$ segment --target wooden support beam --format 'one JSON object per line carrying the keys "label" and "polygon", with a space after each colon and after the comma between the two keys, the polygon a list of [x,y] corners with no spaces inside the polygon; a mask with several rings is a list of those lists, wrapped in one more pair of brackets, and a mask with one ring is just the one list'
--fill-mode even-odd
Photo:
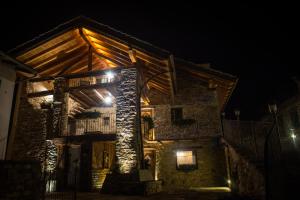
{"label": "wooden support beam", "polygon": [[80,90],[79,93],[85,97],[87,99],[94,105],[97,106],[98,104],[98,102],[97,102],[93,99]]}
{"label": "wooden support beam", "polygon": [[[79,91],[86,89],[104,89],[112,87],[116,87],[117,84],[119,84],[119,82],[113,82],[111,83],[102,83],[90,85],[83,85],[74,87],[70,87],[66,89],[66,92],[70,92]],[[29,98],[45,96],[49,95],[53,95],[53,90],[49,90],[45,91],[31,93],[28,93],[27,96]]]}
{"label": "wooden support beam", "polygon": [[72,98],[72,99],[80,104],[85,108],[89,108],[90,106],[86,103],[81,100],[72,93],[69,93],[70,98]]}
{"label": "wooden support beam", "polygon": [[[85,32],[87,36],[91,36],[110,45],[116,48],[125,52],[129,52],[127,51],[131,49],[130,48],[128,44],[124,44],[118,41],[107,37],[98,33],[93,32],[85,29]],[[145,61],[150,62],[159,66],[161,65],[165,65],[165,61],[164,63],[165,58],[159,59],[161,58],[155,58],[160,56],[149,55],[152,53],[148,52],[145,53],[135,48],[133,48],[136,52],[136,57]]]}
{"label": "wooden support beam", "polygon": [[68,65],[65,66],[62,70],[57,73],[56,72],[56,76],[62,75],[63,74],[68,70],[69,70],[82,60],[86,55],[87,54],[83,53],[82,54],[76,57],[69,62]]}
{"label": "wooden support beam", "polygon": [[79,56],[80,56],[85,53],[86,53],[87,47],[85,46],[81,46],[73,51],[63,54],[62,54],[58,56],[52,61],[38,68],[35,67],[35,69],[37,69],[39,73],[44,73],[48,71],[50,71],[54,68],[59,67],[66,65],[63,62],[74,59]]}
{"label": "wooden support beam", "polygon": [[21,61],[24,62],[26,64],[30,64],[38,60],[42,57],[46,55],[43,55],[47,53],[47,54],[55,52],[59,48],[64,48],[68,46],[69,46],[68,42],[72,42],[76,40],[77,39],[71,36],[70,37],[60,42],[59,42],[52,46],[48,48],[44,49],[38,53],[31,56]]}
{"label": "wooden support beam", "polygon": [[121,62],[111,58],[105,55],[98,52],[92,44],[87,37],[83,32],[82,28],[80,28],[79,31],[80,35],[85,42],[93,48],[93,52],[97,55],[110,61],[120,66],[125,66],[128,64],[124,63],[121,63]]}
{"label": "wooden support beam", "polygon": [[173,55],[170,55],[168,61],[168,65],[170,73],[169,72],[170,76],[170,80],[169,78],[171,90],[170,92],[171,92],[172,103],[174,103],[174,94],[175,96],[177,86],[176,85],[176,73],[175,68],[174,59]]}
{"label": "wooden support beam", "polygon": [[130,58],[132,63],[136,63],[137,62],[136,53],[134,50],[130,49],[128,52]]}
{"label": "wooden support beam", "polygon": [[123,68],[121,67],[116,68],[107,70],[98,70],[87,72],[80,73],[74,74],[69,74],[58,76],[50,76],[38,78],[34,78],[29,80],[31,82],[40,82],[49,80],[53,80],[58,77],[63,77],[69,79],[77,78],[81,78],[85,77],[94,76],[105,75],[107,71],[111,71],[116,74]]}
{"label": "wooden support beam", "polygon": [[92,47],[93,46],[89,45],[88,54],[88,71],[92,71],[92,68],[93,64],[92,66],[93,59],[92,61],[93,56]]}

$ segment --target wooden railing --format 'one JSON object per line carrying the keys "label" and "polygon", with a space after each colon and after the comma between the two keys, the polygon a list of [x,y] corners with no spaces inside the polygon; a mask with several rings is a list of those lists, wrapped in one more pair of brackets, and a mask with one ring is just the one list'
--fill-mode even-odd
{"label": "wooden railing", "polygon": [[72,123],[70,125],[69,133],[72,135],[77,135],[94,134],[92,133],[99,134],[115,134],[116,132],[116,114],[114,113],[102,113],[100,117],[99,118],[91,119],[77,119]]}

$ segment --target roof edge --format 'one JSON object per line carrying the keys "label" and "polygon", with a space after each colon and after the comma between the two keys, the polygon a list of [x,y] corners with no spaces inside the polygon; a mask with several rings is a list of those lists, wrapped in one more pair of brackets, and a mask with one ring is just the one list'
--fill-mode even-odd
{"label": "roof edge", "polygon": [[90,28],[97,32],[97,31],[103,34],[105,34],[114,39],[118,39],[127,45],[136,47],[142,49],[144,46],[149,53],[153,53],[154,55],[161,56],[167,58],[171,53],[164,49],[158,47],[152,44],[125,33],[118,30],[109,26],[82,15],[71,19],[55,27],[48,31],[43,33],[28,41],[23,43],[8,51],[11,55],[17,56],[23,53],[36,47],[42,43],[46,42],[59,35],[65,32],[76,28],[83,27]]}

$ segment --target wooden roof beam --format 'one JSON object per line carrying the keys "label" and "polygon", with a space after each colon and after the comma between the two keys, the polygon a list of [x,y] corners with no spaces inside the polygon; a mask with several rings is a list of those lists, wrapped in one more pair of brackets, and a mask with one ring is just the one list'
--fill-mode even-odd
{"label": "wooden roof beam", "polygon": [[[127,45],[125,45],[119,42],[113,40],[109,38],[104,36],[97,33],[94,33],[90,31],[86,31],[85,34],[88,36],[90,36],[99,40],[106,43],[107,44],[124,52],[128,53],[128,52],[131,48]],[[163,66],[163,65],[167,66],[164,60],[161,60],[152,56],[150,56],[145,53],[135,49],[132,49],[136,51],[136,57],[140,59],[158,66]]]}
{"label": "wooden roof beam", "polygon": [[31,82],[40,82],[49,80],[53,80],[58,77],[63,77],[68,79],[79,78],[87,77],[92,76],[96,76],[105,75],[107,71],[112,71],[117,74],[118,74],[121,68],[114,68],[116,69],[104,70],[99,70],[87,72],[74,74],[69,74],[58,76],[51,76],[38,78],[34,78],[29,80]]}
{"label": "wooden roof beam", "polygon": [[44,73],[46,71],[52,70],[50,69],[54,67],[52,66],[61,66],[63,62],[70,59],[74,59],[75,56],[81,56],[83,54],[82,52],[86,53],[87,48],[86,46],[83,46],[79,47],[73,51],[70,52],[62,55],[60,57],[59,55],[52,61],[38,68],[34,68],[37,69],[40,73]]}
{"label": "wooden roof beam", "polygon": [[78,92],[82,95],[92,103],[92,105],[93,105],[97,106],[98,104],[95,100],[91,98],[83,92],[81,90]]}
{"label": "wooden roof beam", "polygon": [[[67,44],[72,41],[77,39],[71,36],[71,37],[68,38],[48,48],[44,49],[38,53],[31,56],[21,61],[27,64],[29,64],[37,60],[38,59],[39,59],[47,53],[48,54],[54,51],[58,48],[64,48],[66,46],[67,48]],[[74,46],[73,44],[72,46]]]}
{"label": "wooden roof beam", "polygon": [[126,64],[111,58],[110,58],[107,56],[98,52],[96,49],[92,44],[84,33],[81,27],[79,30],[80,35],[86,43],[92,47],[93,48],[93,52],[97,55],[106,59],[112,62],[117,64],[118,65],[122,66],[126,66]]}
{"label": "wooden roof beam", "polygon": [[69,61],[71,62],[62,69],[62,70],[55,74],[55,76],[58,76],[64,74],[66,71],[71,69],[75,64],[79,62],[85,57],[86,57],[86,53],[83,53],[81,54],[75,58],[73,59],[75,60]]}
{"label": "wooden roof beam", "polygon": [[70,97],[71,98],[75,101],[82,105],[84,109],[85,108],[89,108],[90,106],[81,100],[72,93],[69,93]]}

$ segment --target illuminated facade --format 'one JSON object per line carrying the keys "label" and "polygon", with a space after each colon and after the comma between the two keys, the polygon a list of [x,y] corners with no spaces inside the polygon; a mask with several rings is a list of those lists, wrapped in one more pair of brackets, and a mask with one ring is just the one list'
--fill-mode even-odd
{"label": "illuminated facade", "polygon": [[[37,71],[35,77],[19,71],[18,76],[28,76],[28,80],[19,85],[13,121],[17,125],[11,129],[7,158],[16,160],[29,159],[39,160],[47,174],[56,171],[55,184],[56,189],[61,189],[77,183],[82,191],[98,190],[103,187],[107,192],[124,193],[132,193],[142,187],[149,193],[167,190],[196,187],[213,187],[226,185],[226,171],[224,167],[224,149],[217,143],[220,136],[220,113],[224,108],[236,84],[236,77],[213,69],[207,64],[195,64],[174,57],[171,53],[84,17],[79,17],[59,26],[34,40],[19,46],[12,51],[16,59]],[[76,175],[80,180],[74,183],[72,178]],[[160,185],[164,180],[164,186]]]}

